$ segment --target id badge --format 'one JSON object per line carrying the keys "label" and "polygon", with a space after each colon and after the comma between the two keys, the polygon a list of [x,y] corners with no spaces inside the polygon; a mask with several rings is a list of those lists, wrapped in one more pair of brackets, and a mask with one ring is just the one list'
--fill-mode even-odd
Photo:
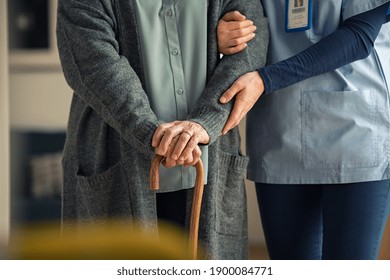
{"label": "id badge", "polygon": [[285,28],[286,32],[297,32],[307,30],[311,28],[312,24],[312,0],[286,0],[286,24]]}

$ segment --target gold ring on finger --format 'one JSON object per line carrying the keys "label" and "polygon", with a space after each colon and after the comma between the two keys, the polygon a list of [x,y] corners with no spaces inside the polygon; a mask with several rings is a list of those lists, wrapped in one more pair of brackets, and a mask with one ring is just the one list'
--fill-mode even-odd
{"label": "gold ring on finger", "polygon": [[192,136],[191,133],[190,133],[187,131],[183,131],[182,134],[185,133],[189,135],[191,139]]}

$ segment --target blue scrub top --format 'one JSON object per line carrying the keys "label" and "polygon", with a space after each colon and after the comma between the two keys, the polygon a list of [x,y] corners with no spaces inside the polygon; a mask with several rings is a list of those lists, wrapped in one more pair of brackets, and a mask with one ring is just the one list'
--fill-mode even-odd
{"label": "blue scrub top", "polygon": [[[390,156],[390,107],[389,103],[390,61],[390,23],[383,26],[376,40],[372,53],[365,59],[357,61],[332,71],[309,79],[262,97],[248,115],[247,122],[247,149],[250,160],[248,172],[249,179],[258,182],[284,184],[320,184],[347,183],[378,180],[390,178],[389,160]],[[285,14],[287,0],[261,0],[270,24],[270,45],[268,63],[274,63],[290,57],[309,47],[336,30],[340,26],[340,21],[375,8],[390,1],[386,0],[312,0],[312,25],[309,30],[290,33],[285,32]]]}

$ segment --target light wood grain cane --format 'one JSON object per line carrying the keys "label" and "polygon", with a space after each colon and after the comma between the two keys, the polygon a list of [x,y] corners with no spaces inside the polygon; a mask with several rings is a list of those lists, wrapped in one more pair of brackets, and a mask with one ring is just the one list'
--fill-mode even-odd
{"label": "light wood grain cane", "polygon": [[[200,214],[201,206],[204,187],[204,173],[203,164],[201,160],[195,165],[196,171],[196,180],[194,189],[194,193],[192,205],[190,224],[189,253],[193,260],[197,259],[198,247],[198,237]],[[164,156],[156,155],[152,162],[150,173],[149,184],[150,189],[155,191],[159,190],[159,169],[160,163],[164,160]]]}

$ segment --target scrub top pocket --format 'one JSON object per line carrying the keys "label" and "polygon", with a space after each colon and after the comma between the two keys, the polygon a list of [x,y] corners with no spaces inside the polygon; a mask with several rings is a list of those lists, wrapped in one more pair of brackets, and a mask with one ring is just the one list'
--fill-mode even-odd
{"label": "scrub top pocket", "polygon": [[302,92],[302,156],[305,169],[337,169],[374,167],[379,165],[379,154],[377,138],[377,130],[378,108],[372,94],[369,90],[364,90],[360,91],[320,92]]}

